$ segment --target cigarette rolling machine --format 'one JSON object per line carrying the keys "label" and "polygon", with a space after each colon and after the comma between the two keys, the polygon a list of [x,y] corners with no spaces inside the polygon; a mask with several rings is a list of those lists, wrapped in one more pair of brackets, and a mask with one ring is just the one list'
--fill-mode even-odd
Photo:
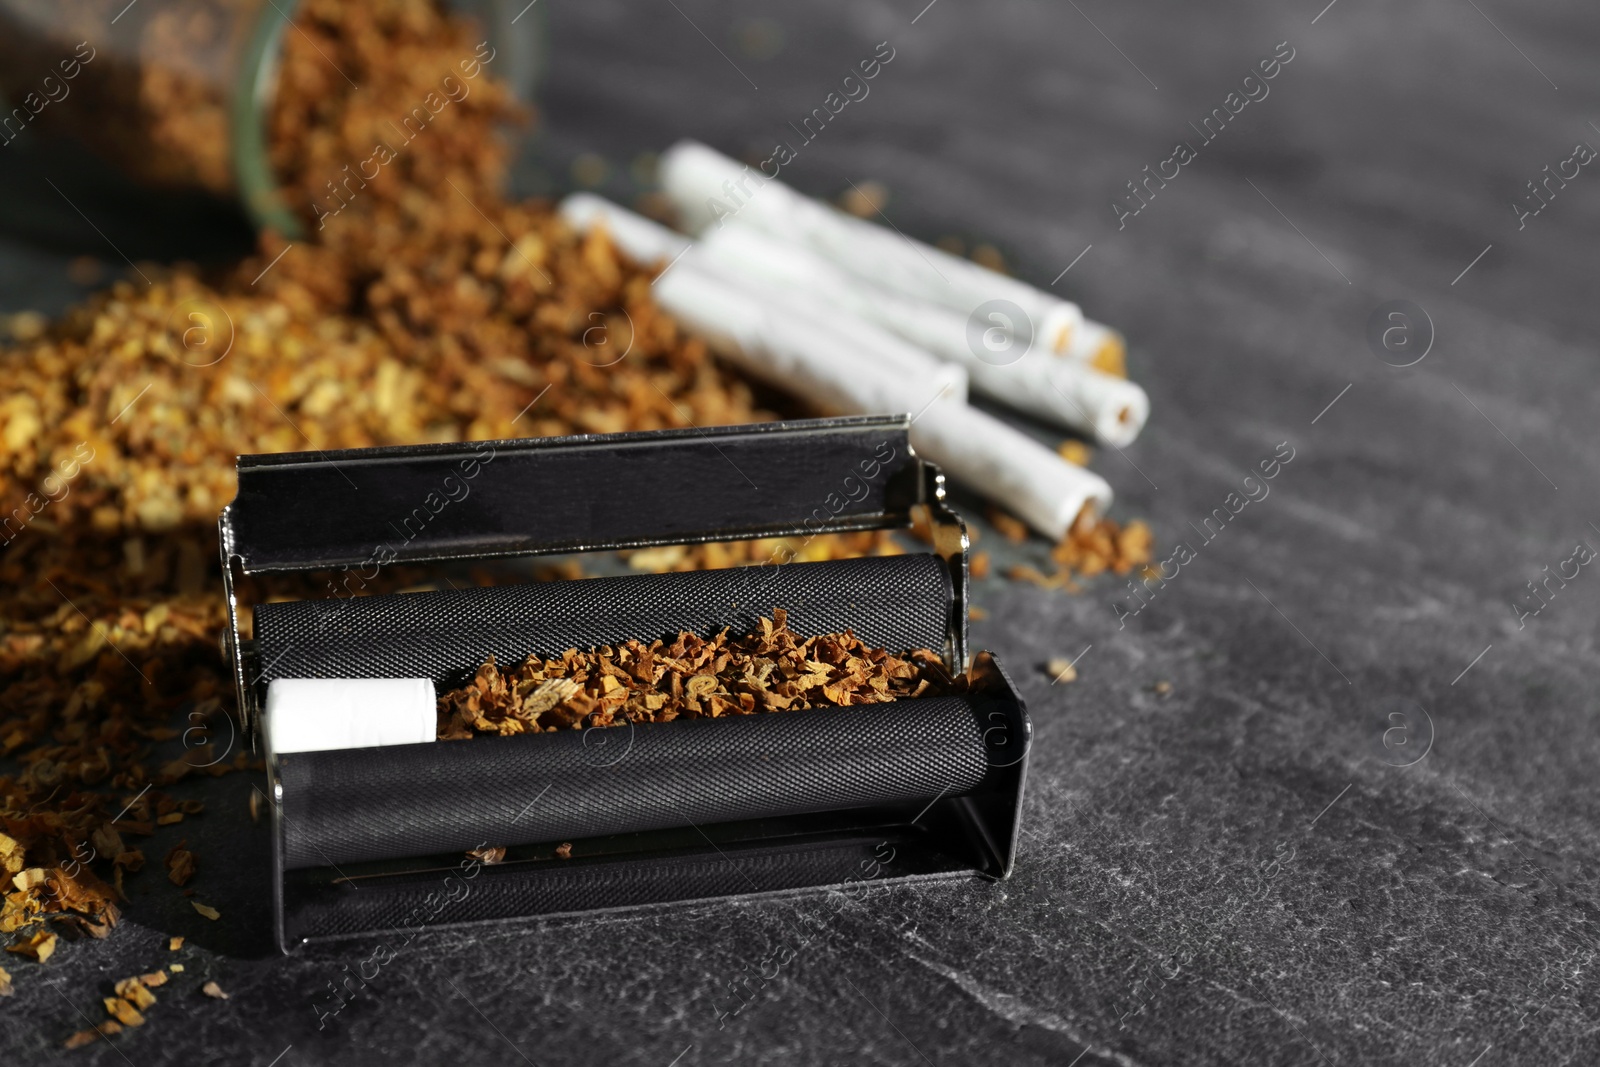
{"label": "cigarette rolling machine", "polygon": [[[731,427],[238,457],[238,494],[218,521],[230,623],[227,635],[244,734],[266,754],[272,829],[276,939],[285,952],[304,942],[437,925],[900,881],[1009,876],[1015,854],[1030,735],[1025,707],[994,656],[967,653],[967,532],[946,504],[943,475],[912,452],[904,415],[788,421]],[[268,686],[276,679],[430,679],[440,692],[467,682],[490,653],[502,664],[625,640],[750,630],[780,607],[799,637],[851,629],[865,642],[895,652],[931,647],[974,678],[966,693],[865,705],[316,751],[274,752],[266,716]],[[382,566],[911,527],[931,530],[933,550],[879,557],[355,596]],[[335,571],[328,598],[255,604],[246,637],[234,584],[237,574]],[[467,851],[504,845],[502,862],[478,864]]]}

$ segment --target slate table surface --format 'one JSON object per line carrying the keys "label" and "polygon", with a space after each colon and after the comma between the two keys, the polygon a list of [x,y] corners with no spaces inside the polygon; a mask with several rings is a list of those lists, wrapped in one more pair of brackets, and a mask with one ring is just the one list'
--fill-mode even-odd
{"label": "slate table surface", "polygon": [[[1020,681],[1037,731],[1020,853],[1009,882],[886,888],[845,909],[735,1016],[727,986],[795,936],[797,902],[710,904],[624,917],[510,923],[420,936],[320,1032],[313,1006],[369,949],[359,943],[276,958],[260,938],[266,875],[240,775],[204,785],[212,813],[192,823],[205,894],[225,916],[207,924],[163,885],[136,899],[113,939],[65,946],[45,968],[16,961],[17,994],[0,1004],[4,1063],[268,1063],[963,1064],[1575,1064],[1600,1062],[1596,910],[1600,576],[1569,560],[1600,541],[1595,503],[1600,179],[1584,168],[1524,219],[1512,205],[1581,143],[1600,144],[1599,9],[1571,1],[1519,6],[1499,0],[1075,3],[650,4],[552,5],[542,132],[518,165],[519,189],[561,192],[580,153],[611,195],[633,196],[640,155],[690,135],[737,155],[799,145],[783,177],[828,198],[870,178],[890,190],[884,213],[908,235],[993,242],[1019,273],[1123,329],[1155,415],[1137,445],[1093,460],[1118,491],[1116,515],[1149,518],[1163,558],[1188,545],[1176,575],[1143,604],[1112,578],[1072,595],[993,578],[975,584],[974,644],[997,651]],[[64,270],[74,253],[122,263],[89,229],[53,242],[40,237],[62,206],[30,192],[48,165],[20,153],[5,169],[2,307],[60,310],[79,294]],[[187,965],[140,1031],[69,1054],[54,1051],[118,978],[175,960]],[[101,212],[103,233],[132,254],[216,254],[238,236],[197,209],[187,226]],[[790,130],[884,40],[895,58],[810,144]],[[1265,57],[1294,55],[1212,142],[1194,130]],[[1113,203],[1182,140],[1196,156],[1121,225]],[[1294,458],[1210,541],[1201,524],[1281,449]],[[1419,305],[1395,350],[1382,362],[1366,336],[1376,308],[1398,299]],[[1043,559],[1043,544],[1012,548],[979,523],[999,563]],[[1042,663],[1079,654],[1077,681],[1052,685]],[[1526,583],[1574,568],[1536,600]],[[215,979],[232,999],[201,997],[200,980]]]}

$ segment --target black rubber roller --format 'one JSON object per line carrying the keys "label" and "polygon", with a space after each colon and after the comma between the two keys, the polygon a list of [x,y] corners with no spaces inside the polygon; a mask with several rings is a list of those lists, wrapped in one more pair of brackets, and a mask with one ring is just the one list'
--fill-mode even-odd
{"label": "black rubber roller", "polygon": [[995,768],[1013,760],[996,712],[984,700],[962,696],[905,700],[883,704],[786,712],[378,748],[289,754],[279,757],[284,868],[294,869],[462,851],[479,847],[567,841],[603,835],[832,810],[921,802],[972,792]]}
{"label": "black rubber roller", "polygon": [[803,637],[852,629],[864,643],[899,653],[919,648],[943,651],[954,602],[951,576],[944,561],[927,553],[663,574],[647,574],[379,596],[257,604],[254,619],[263,679],[429,677],[441,684],[455,684],[475,670],[489,652],[502,663],[519,663],[529,655],[558,656],[567,649],[669,637],[684,629],[708,637],[727,626],[737,635],[756,628],[759,617],[785,607],[791,631]]}

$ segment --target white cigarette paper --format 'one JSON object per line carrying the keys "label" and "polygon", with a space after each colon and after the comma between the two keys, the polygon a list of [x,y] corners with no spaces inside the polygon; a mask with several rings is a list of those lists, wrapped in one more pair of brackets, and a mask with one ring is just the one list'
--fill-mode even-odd
{"label": "white cigarette paper", "polygon": [[1030,321],[1034,335],[1048,351],[1065,352],[1083,316],[1077,306],[1027,284],[812,200],[785,185],[696,142],[682,140],[661,156],[659,171],[663,191],[679,210],[688,229],[701,234],[733,218],[821,254],[853,274],[909,297],[939,303],[967,317],[989,301],[1004,300],[1016,305]]}
{"label": "white cigarette paper", "polygon": [[436,696],[432,679],[276,679],[269,683],[265,712],[266,735],[269,749],[277,754],[433,742],[437,735]]}
{"label": "white cigarette paper", "polygon": [[1012,325],[996,312],[989,321],[972,323],[947,307],[909,298],[851,276],[820,255],[736,222],[708,232],[698,247],[719,272],[735,278],[757,279],[797,299],[805,298],[883,326],[936,357],[965,367],[976,390],[1022,411],[1091,436],[1102,443],[1123,447],[1135,441],[1148,416],[1149,400],[1140,386],[1077,361],[1049,353],[1004,329]]}

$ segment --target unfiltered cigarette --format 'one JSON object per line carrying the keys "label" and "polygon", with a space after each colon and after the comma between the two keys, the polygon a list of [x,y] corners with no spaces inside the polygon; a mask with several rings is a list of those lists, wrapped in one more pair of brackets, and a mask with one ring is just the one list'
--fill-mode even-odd
{"label": "unfiltered cigarette", "polygon": [[[742,268],[749,286],[797,288],[888,329],[939,357],[961,363],[982,392],[1022,410],[1121,447],[1135,440],[1148,416],[1148,401],[1142,389],[1112,375],[1084,373],[1082,365],[1110,347],[1120,365],[1121,341],[1114,331],[1087,320],[1073,338],[1071,359],[1058,359],[1036,351],[1010,365],[984,363],[970,348],[967,321],[946,307],[909,298],[844,273],[827,258],[742,226],[731,225],[714,232],[701,244],[710,265],[718,274],[735,277]],[[577,193],[562,200],[558,212],[577,230],[603,225],[619,249],[641,263],[673,263],[695,243],[691,239],[593,194]],[[853,328],[844,316],[831,319],[835,328],[848,333],[860,356],[874,355],[908,369],[918,369],[905,348],[876,330]],[[956,395],[965,397],[965,380],[955,383],[948,376]]]}
{"label": "unfiltered cigarette", "polygon": [[1108,326],[1086,318],[1074,333],[1064,354],[1065,358],[1086,364],[1100,371],[1119,377],[1126,377],[1125,354],[1125,341],[1120,333]]}
{"label": "unfiltered cigarette", "polygon": [[[863,364],[870,364],[875,370],[892,372],[898,379],[914,383],[926,382],[938,387],[938,395],[966,401],[970,376],[963,366],[943,360],[900,335],[873,322],[856,317],[824,297],[805,289],[782,285],[712,258],[702,242],[683,258],[696,267],[760,298],[765,304],[782,308],[789,317],[787,328],[794,331],[796,337],[846,357],[839,363],[844,373],[856,373]],[[827,333],[818,336],[815,325],[826,323]]]}
{"label": "unfiltered cigarette", "polygon": [[[750,279],[729,278],[696,247],[682,252],[680,235],[612,204],[605,210],[588,213],[589,225],[605,223],[614,235],[626,231],[633,246],[618,245],[640,261],[676,260],[652,286],[657,301],[685,327],[702,336],[723,357],[753,376],[840,414],[912,413],[912,446],[968,487],[1013,512],[1050,539],[1061,539],[1085,505],[1095,512],[1110,508],[1112,489],[1100,476],[1065,461],[1043,445],[960,400],[965,381],[960,367],[927,357],[923,375],[857,357],[851,335],[839,326],[848,315],[823,316],[786,298],[777,286],[754,287]],[[581,214],[567,211],[570,198],[560,206],[562,214],[572,220]]]}
{"label": "unfiltered cigarette", "polygon": [[[729,357],[769,382],[843,410],[857,410],[861,404],[883,405],[892,394],[919,406],[938,394],[966,399],[968,378],[962,368],[946,364],[883,328],[846,316],[834,315],[805,294],[786,296],[762,279],[742,278],[708,259],[695,242],[633,212],[591,194],[578,193],[564,199],[557,210],[577,230],[603,225],[619,249],[640,262],[668,261],[671,265],[656,281],[656,297],[685,326],[717,342]],[[903,403],[864,409],[880,411],[902,410]],[[762,353],[763,367],[753,367],[749,353]]]}
{"label": "unfiltered cigarette", "polygon": [[661,156],[659,173],[664,191],[681,213],[687,229],[700,233],[725,225],[729,216],[819,253],[855,275],[909,297],[941,304],[967,317],[992,300],[1007,301],[1017,306],[1031,323],[1034,334],[1048,351],[1065,351],[1083,315],[1077,306],[1029,285],[874,224],[850,216],[804,196],[785,185],[694,141],[681,141]]}
{"label": "unfiltered cigarette", "polygon": [[431,679],[277,679],[269,683],[265,712],[265,724],[269,750],[278,754],[433,742],[437,733],[437,704]]}
{"label": "unfiltered cigarette", "polygon": [[[1127,380],[1057,356],[1031,353],[1018,360],[1016,377],[997,376],[1011,388],[1009,393],[994,392],[995,396],[1025,411],[1024,398],[1033,398],[1035,408],[1046,408],[1058,414],[1060,421],[1091,435],[1101,443],[1124,448],[1136,439],[1148,418],[1149,402],[1144,389]],[[1037,400],[1041,396],[1048,396],[1048,403]]]}
{"label": "unfiltered cigarette", "polygon": [[949,308],[901,295],[850,275],[819,254],[735,221],[709,232],[696,249],[722,274],[761,281],[796,300],[809,299],[884,327],[939,358],[965,367],[976,390],[1022,411],[1095,437],[1100,442],[1122,447],[1134,442],[1148,417],[1148,398],[1139,386],[1074,359],[1057,356],[1010,333],[993,331],[1005,322],[997,315],[994,328],[985,322],[972,323]]}
{"label": "unfiltered cigarette", "polygon": [[1064,461],[1056,452],[1003,422],[965,404],[941,400],[930,405],[910,426],[913,448],[934,461],[955,480],[1004,507],[1046,537],[1059,541],[1086,507],[1093,514],[1104,514],[1114,497],[1108,482],[1092,472]]}
{"label": "unfiltered cigarette", "polygon": [[[833,412],[851,414],[912,412],[911,439],[914,448],[973,490],[1013,512],[1050,539],[1061,539],[1085,506],[1098,513],[1110,507],[1112,489],[1100,476],[1071,464],[1031,438],[961,401],[955,386],[936,377],[918,378],[852,357],[849,338],[830,324],[702,268],[693,250],[655,282],[655,298],[673,317],[705,338],[718,353],[753,376],[809,398]],[[953,364],[933,363],[942,371],[959,371]]]}

